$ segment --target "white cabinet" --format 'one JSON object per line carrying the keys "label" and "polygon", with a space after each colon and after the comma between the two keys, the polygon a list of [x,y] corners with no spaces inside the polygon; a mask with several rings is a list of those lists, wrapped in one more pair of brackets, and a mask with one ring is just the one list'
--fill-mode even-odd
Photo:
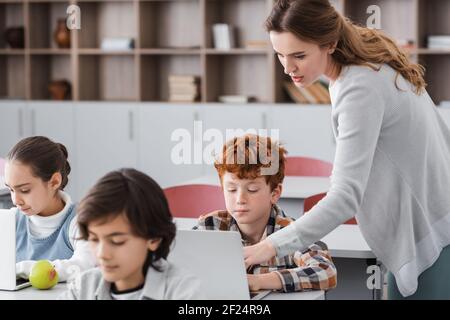
{"label": "white cabinet", "polygon": [[269,127],[272,129],[278,129],[280,141],[284,144],[288,152],[288,156],[302,156],[311,157],[331,162],[333,162],[335,150],[335,143],[331,125],[331,110],[330,106],[305,106],[292,105],[288,106],[275,106],[271,108],[271,112],[268,118]]}
{"label": "white cabinet", "polygon": [[27,127],[25,121],[26,103],[21,101],[8,101],[0,101],[0,157],[4,158],[12,147],[22,138],[26,136]]}
{"label": "white cabinet", "polygon": [[[215,168],[206,162],[213,160],[213,155],[220,151],[227,137],[227,128],[237,135],[249,129],[265,134],[259,129],[268,129],[267,134],[272,135],[270,129],[278,129],[279,137],[291,156],[299,155],[313,157],[329,161],[333,160],[335,146],[331,129],[331,110],[329,106],[300,107],[293,105],[272,105],[176,104],[154,103],[76,102],[33,101],[28,103],[17,101],[0,101],[0,156],[4,156],[19,139],[31,135],[44,135],[67,146],[72,169],[67,190],[77,202],[99,178],[109,171],[123,167],[134,167],[150,175],[164,188],[197,177],[202,174],[215,174]],[[443,117],[450,121],[450,113]]]}
{"label": "white cabinet", "polygon": [[138,106],[134,103],[100,103],[75,103],[75,151],[77,156],[78,188],[75,199],[79,200],[97,180],[109,171],[124,167],[131,167],[135,168],[137,165],[137,137],[138,133],[137,122],[137,112]]}
{"label": "white cabinet", "polygon": [[140,104],[139,111],[139,125],[140,131],[139,135],[138,168],[149,175],[159,183],[163,188],[174,185],[182,181],[191,179],[199,176],[202,172],[202,164],[194,164],[194,144],[198,146],[198,136],[194,137],[194,121],[199,120],[199,116],[198,111],[199,107],[191,104],[185,105],[178,104],[174,105],[151,103]]}
{"label": "white cabinet", "polygon": [[[212,104],[203,105],[201,114],[203,137],[203,143],[206,153],[211,154],[208,149],[207,145],[211,144],[215,141],[217,146],[213,152],[215,154],[219,154],[224,143],[229,139],[237,135],[241,135],[246,132],[264,135],[270,135],[270,132],[265,131],[267,128],[267,115],[269,108],[267,105],[250,104],[236,105]],[[216,171],[212,164],[204,164],[204,174],[214,174]],[[210,161],[214,160],[212,155],[209,158]],[[214,131],[221,134],[215,134]],[[221,139],[217,139],[220,135]]]}
{"label": "white cabinet", "polygon": [[56,142],[62,143],[67,148],[69,157],[68,160],[71,166],[71,172],[69,176],[69,182],[65,190],[73,197],[77,194],[77,178],[79,177],[76,159],[75,142],[75,132],[73,102],[41,101],[27,102],[26,122],[27,124],[27,135],[30,136],[40,135],[45,136]]}

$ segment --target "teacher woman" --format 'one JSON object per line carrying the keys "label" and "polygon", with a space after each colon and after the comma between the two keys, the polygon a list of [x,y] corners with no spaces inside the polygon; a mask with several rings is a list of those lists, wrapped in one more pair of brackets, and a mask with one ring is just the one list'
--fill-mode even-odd
{"label": "teacher woman", "polygon": [[273,46],[286,73],[298,87],[306,87],[323,75],[329,79],[332,105],[332,127],[337,142],[330,189],[326,195],[310,212],[282,230],[271,235],[262,242],[244,249],[246,265],[250,265],[269,260],[273,256],[282,257],[296,250],[303,250],[355,215],[361,232],[374,253],[389,271],[388,295],[390,299],[405,297],[419,299],[450,299],[450,131],[439,115],[435,106],[425,89],[424,68],[411,62],[392,40],[381,32],[358,26],[336,12],[327,0],[278,0],[265,24]]}

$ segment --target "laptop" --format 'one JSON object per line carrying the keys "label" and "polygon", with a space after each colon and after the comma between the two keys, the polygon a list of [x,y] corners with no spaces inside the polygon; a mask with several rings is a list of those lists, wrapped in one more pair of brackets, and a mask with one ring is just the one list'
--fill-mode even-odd
{"label": "laptop", "polygon": [[0,254],[1,258],[0,267],[0,290],[4,290],[13,291],[25,288],[31,285],[28,280],[16,277],[16,224],[15,213],[13,213],[9,210],[0,210]]}
{"label": "laptop", "polygon": [[266,290],[250,293],[248,285],[247,277],[243,254],[243,249],[241,237],[239,233],[235,231],[217,231],[195,230],[178,230],[169,255],[167,260],[181,267],[200,279],[206,298],[212,300],[227,300],[231,299],[238,300],[259,300],[269,294],[272,290]]}

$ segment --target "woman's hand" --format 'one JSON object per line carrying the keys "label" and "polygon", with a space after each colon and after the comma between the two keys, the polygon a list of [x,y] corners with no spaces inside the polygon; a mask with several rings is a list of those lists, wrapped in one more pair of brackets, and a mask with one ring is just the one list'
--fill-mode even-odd
{"label": "woman's hand", "polygon": [[250,246],[244,247],[244,254],[245,264],[247,269],[253,265],[260,264],[269,260],[276,255],[276,251],[273,245],[266,239],[254,245]]}

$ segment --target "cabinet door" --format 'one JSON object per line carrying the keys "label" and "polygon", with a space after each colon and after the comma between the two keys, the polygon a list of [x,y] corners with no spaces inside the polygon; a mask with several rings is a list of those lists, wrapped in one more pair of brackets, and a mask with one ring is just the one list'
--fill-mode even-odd
{"label": "cabinet door", "polygon": [[27,102],[27,115],[29,126],[29,135],[31,136],[40,135],[45,136],[56,142],[62,143],[67,148],[69,157],[68,160],[71,167],[71,172],[69,176],[69,183],[65,189],[73,198],[77,198],[77,181],[79,174],[76,162],[75,138],[74,125],[73,102],[68,102],[43,101],[41,102]]}
{"label": "cabinet door", "polygon": [[[214,152],[214,154],[220,154],[224,143],[235,136],[239,136],[246,132],[264,135],[270,135],[270,131],[266,131],[267,127],[267,114],[268,106],[246,104],[242,105],[234,105],[212,104],[204,107],[201,113],[202,127],[202,131],[204,132],[205,140],[207,140],[208,132],[209,130],[214,129],[220,131],[221,135],[221,144],[217,143],[217,147]],[[212,164],[204,164],[204,174],[216,174],[216,170]],[[213,141],[203,141],[203,145],[207,148],[207,144]],[[213,158],[212,155],[210,158],[211,162]]]}
{"label": "cabinet door", "polygon": [[295,106],[274,106],[269,117],[269,127],[272,129],[278,129],[281,142],[285,145],[289,156],[302,156],[311,157],[331,162],[334,160],[335,147],[335,143],[331,125],[331,108],[328,106],[314,106],[310,107],[293,105]]}
{"label": "cabinet door", "polygon": [[450,108],[439,108],[438,110],[443,119],[449,128],[450,128]]}
{"label": "cabinet door", "polygon": [[27,127],[25,123],[25,115],[26,103],[19,101],[1,101],[0,104],[0,157],[5,157],[9,151],[18,141],[26,136],[27,131]]}
{"label": "cabinet door", "polygon": [[[177,105],[150,103],[145,103],[140,105],[139,122],[140,133],[139,136],[139,158],[138,165],[139,169],[148,174],[164,188],[175,185],[187,180],[198,177],[202,171],[202,165],[194,163],[193,153],[194,145],[199,138],[194,136],[194,121],[199,119],[198,110],[199,106],[175,104]],[[181,148],[184,144],[185,148]]]}
{"label": "cabinet door", "polygon": [[74,108],[75,112],[75,148],[77,156],[78,172],[78,196],[84,196],[89,189],[98,179],[108,172],[117,169],[124,167],[136,167],[137,163],[137,143],[136,112],[137,108],[136,104],[130,103],[75,103]]}

